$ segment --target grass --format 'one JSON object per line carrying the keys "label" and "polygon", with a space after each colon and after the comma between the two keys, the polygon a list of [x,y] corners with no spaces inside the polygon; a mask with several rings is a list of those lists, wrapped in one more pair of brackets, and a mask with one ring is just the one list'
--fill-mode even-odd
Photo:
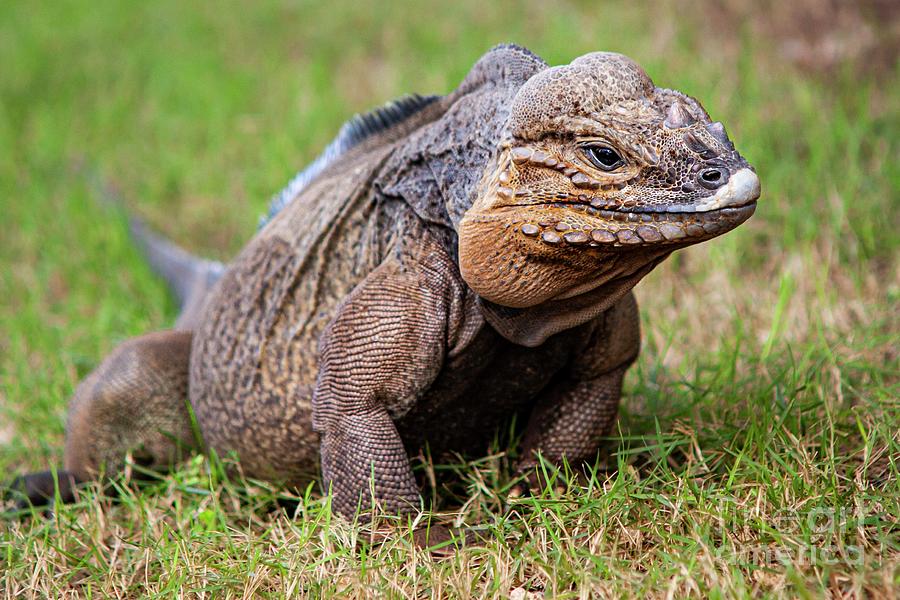
{"label": "grass", "polygon": [[443,499],[441,519],[480,527],[486,542],[441,556],[413,548],[408,526],[383,522],[374,531],[334,519],[317,487],[279,511],[274,502],[286,493],[254,482],[226,480],[207,458],[198,457],[173,474],[141,486],[125,483],[115,503],[94,491],[46,516],[0,519],[0,592],[9,597],[271,597],[386,596],[399,597],[893,597],[900,588],[900,408],[898,382],[900,278],[900,68],[886,41],[897,26],[891,10],[873,15],[877,2],[858,9],[809,2],[798,12],[783,4],[681,2],[642,6],[633,3],[451,2],[377,6],[346,2],[225,4],[163,0],[155,3],[73,2],[4,3],[0,10],[0,215],[0,473],[10,474],[60,464],[66,399],[75,385],[118,341],[171,324],[176,307],[128,241],[124,224],[95,203],[84,165],[100,170],[157,227],[197,252],[227,259],[250,237],[269,197],[326,143],[347,116],[403,93],[450,91],[484,50],[501,40],[522,43],[555,64],[596,49],[620,50],[640,61],[657,83],[695,94],[726,128],[762,178],[764,195],[754,219],[729,235],[675,256],[638,286],[644,332],[644,353],[628,376],[620,424],[594,474],[576,487],[518,501],[503,512],[510,451],[501,447],[482,460],[424,467],[452,476],[431,493]]}

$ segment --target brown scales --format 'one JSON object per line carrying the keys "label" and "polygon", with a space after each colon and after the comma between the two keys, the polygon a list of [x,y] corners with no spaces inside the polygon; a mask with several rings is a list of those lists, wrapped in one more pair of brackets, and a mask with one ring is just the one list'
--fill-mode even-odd
{"label": "brown scales", "polygon": [[[166,469],[191,445],[185,400],[190,401],[207,448],[238,460],[245,475],[298,486],[320,470],[337,511],[348,516],[377,502],[392,512],[415,510],[421,502],[408,457],[427,444],[432,452],[482,453],[498,428],[514,416],[525,426],[519,472],[532,474],[537,452],[553,462],[590,459],[614,423],[623,375],[639,351],[638,311],[631,288],[673,250],[728,232],[753,214],[759,183],[724,133],[696,101],[675,91],[656,88],[640,67],[620,54],[594,53],[553,68],[523,48],[502,45],[485,54],[455,92],[427,103],[318,165],[321,171],[252,239],[212,287],[187,300],[192,315],[179,323],[190,331],[153,334],[122,344],[77,388],[70,409],[62,486],[121,471],[128,451],[153,468]],[[18,484],[33,502],[52,493],[53,480],[45,473],[26,476]]]}

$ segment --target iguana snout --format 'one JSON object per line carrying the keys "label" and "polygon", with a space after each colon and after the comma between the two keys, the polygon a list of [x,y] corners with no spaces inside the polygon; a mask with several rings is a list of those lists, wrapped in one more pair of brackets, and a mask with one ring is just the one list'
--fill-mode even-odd
{"label": "iguana snout", "polygon": [[551,299],[571,297],[635,273],[679,247],[703,241],[729,231],[751,216],[761,190],[756,172],[736,150],[721,122],[713,122],[698,101],[677,91],[655,87],[641,67],[627,57],[612,53],[591,53],[568,64],[539,71],[521,87],[512,104],[505,137],[482,182],[478,197],[460,224],[460,263],[464,278],[480,295],[500,305],[525,308]]}

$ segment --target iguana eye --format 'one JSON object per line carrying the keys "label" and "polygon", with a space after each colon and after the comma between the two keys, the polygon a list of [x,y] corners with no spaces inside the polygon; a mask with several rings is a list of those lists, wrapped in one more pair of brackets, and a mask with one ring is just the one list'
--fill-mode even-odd
{"label": "iguana eye", "polygon": [[582,147],[585,155],[593,165],[602,170],[607,171],[612,171],[625,164],[619,153],[609,146],[603,145],[591,145]]}

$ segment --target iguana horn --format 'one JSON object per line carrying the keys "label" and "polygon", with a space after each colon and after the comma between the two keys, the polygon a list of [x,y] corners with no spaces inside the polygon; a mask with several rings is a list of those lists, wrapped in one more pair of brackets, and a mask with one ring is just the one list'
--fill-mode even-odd
{"label": "iguana horn", "polygon": [[708,124],[706,127],[707,130],[711,135],[724,144],[728,144],[730,140],[729,139],[723,124],[719,121]]}
{"label": "iguana horn", "polygon": [[689,126],[695,122],[695,120],[680,100],[675,100],[670,107],[664,122],[665,127],[671,129],[675,129]]}

